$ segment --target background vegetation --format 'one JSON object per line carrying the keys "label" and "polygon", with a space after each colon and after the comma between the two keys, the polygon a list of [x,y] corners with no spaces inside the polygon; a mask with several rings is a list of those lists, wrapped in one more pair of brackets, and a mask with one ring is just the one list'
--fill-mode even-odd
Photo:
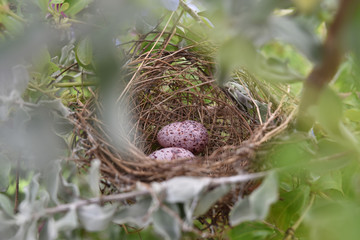
{"label": "background vegetation", "polygon": [[[287,89],[286,94],[297,100],[293,107],[298,109],[298,116],[284,133],[272,140],[263,151],[267,151],[265,157],[274,170],[260,176],[265,178],[261,186],[248,197],[237,202],[230,216],[231,225],[216,237],[221,239],[358,239],[360,235],[360,186],[359,151],[360,108],[359,56],[360,4],[355,0],[222,0],[187,0],[118,1],[112,0],[0,0],[0,222],[0,239],[159,239],[195,238],[199,233],[191,218],[177,219],[170,214],[177,211],[171,201],[183,203],[185,211],[188,202],[202,197],[203,208],[211,203],[201,192],[213,183],[191,179],[168,181],[160,190],[173,194],[164,200],[173,211],[165,211],[157,206],[146,190],[140,187],[133,197],[138,197],[138,202],[133,208],[122,201],[130,196],[120,194],[109,198],[100,198],[98,162],[94,162],[88,173],[82,173],[66,158],[71,157],[72,127],[67,117],[72,111],[85,103],[99,86],[109,96],[122,90],[114,87],[122,75],[121,68],[127,61],[127,44],[140,40],[148,33],[162,31],[169,23],[179,35],[171,39],[171,45],[174,49],[196,43],[208,42],[219,50],[214,52],[217,63],[217,81],[221,86],[229,80],[234,69],[245,68],[257,78]],[[170,191],[180,185],[186,192]],[[220,188],[215,194],[218,198],[225,190]],[[108,201],[119,202],[119,204],[100,204]],[[225,188],[234,183],[226,180]],[[245,175],[248,179],[259,176]]]}

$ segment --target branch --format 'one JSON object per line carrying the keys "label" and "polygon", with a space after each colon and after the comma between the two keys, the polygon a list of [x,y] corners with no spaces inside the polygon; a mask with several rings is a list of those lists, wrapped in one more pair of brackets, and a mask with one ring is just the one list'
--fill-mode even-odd
{"label": "branch", "polygon": [[[49,215],[68,211],[72,209],[76,209],[80,207],[92,204],[101,204],[114,201],[120,201],[132,198],[146,195],[150,195],[154,192],[150,186],[148,189],[146,189],[125,193],[103,196],[89,199],[85,200],[81,200],[71,203],[55,206],[57,207],[49,208],[45,209],[45,214]],[[238,175],[229,177],[215,178],[211,180],[209,186],[213,187],[225,184],[230,184],[242,182],[246,182],[252,180],[261,178],[266,176],[270,172],[263,172]]]}
{"label": "branch", "polygon": [[357,0],[341,0],[338,10],[328,32],[327,37],[323,45],[323,52],[322,59],[312,70],[305,82],[302,96],[299,111],[299,115],[297,125],[297,129],[307,131],[311,128],[313,121],[308,114],[308,110],[310,106],[315,105],[321,92],[332,79],[335,75],[340,64],[343,54],[341,33],[354,11],[352,11],[358,2]]}
{"label": "branch", "polygon": [[294,239],[294,236],[295,232],[302,222],[305,216],[311,208],[314,202],[315,198],[315,194],[311,192],[310,201],[307,207],[299,218],[294,224],[293,226],[287,229],[286,234],[283,239],[284,240],[289,240]]}

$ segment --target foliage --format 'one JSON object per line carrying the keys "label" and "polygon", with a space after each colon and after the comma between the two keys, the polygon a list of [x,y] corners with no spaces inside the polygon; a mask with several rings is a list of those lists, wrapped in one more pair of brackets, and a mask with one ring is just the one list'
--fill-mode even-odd
{"label": "foliage", "polygon": [[[76,0],[0,0],[0,235],[2,239],[110,239],[114,238],[137,239],[155,239],[159,236],[166,239],[195,238],[196,234],[205,238],[214,236],[198,230],[196,218],[206,212],[219,199],[241,182],[263,178],[262,184],[246,198],[239,197],[230,214],[230,227],[221,236],[230,239],[290,239],[294,236],[298,239],[357,239],[359,234],[359,151],[360,107],[358,79],[360,55],[358,37],[360,6],[355,4],[348,21],[342,30],[342,48],[347,51],[335,76],[327,88],[319,94],[319,102],[308,110],[315,123],[309,132],[300,132],[290,128],[280,136],[264,144],[265,159],[273,167],[271,171],[219,179],[184,177],[178,177],[161,183],[141,184],[132,192],[101,196],[100,190],[106,182],[100,182],[99,162],[94,160],[87,174],[78,174],[79,170],[71,162],[72,125],[67,118],[72,111],[86,102],[100,85],[105,104],[118,89],[117,78],[127,80],[121,68],[127,61],[129,43],[145,38],[152,39],[170,23],[174,35],[168,46],[170,50],[203,42],[211,42],[198,50],[213,55],[217,61],[217,81],[221,86],[227,83],[236,69],[245,68],[261,81],[274,83],[280,89],[289,89],[284,95],[299,99],[303,83],[313,67],[320,62],[324,50],[322,43],[338,8],[337,2],[329,0],[290,1],[278,0],[228,0],[224,1],[180,0],[124,1]],[[144,47],[144,52],[161,47],[156,44]],[[16,190],[16,177],[20,175],[20,192]]]}

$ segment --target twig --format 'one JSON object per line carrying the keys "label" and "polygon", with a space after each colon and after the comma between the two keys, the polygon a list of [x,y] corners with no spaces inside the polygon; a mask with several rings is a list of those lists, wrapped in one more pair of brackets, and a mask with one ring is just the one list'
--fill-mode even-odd
{"label": "twig", "polygon": [[[45,209],[45,214],[52,214],[69,211],[69,210],[74,209],[91,204],[102,204],[108,202],[115,201],[119,201],[140,196],[149,195],[153,194],[154,192],[150,186],[146,189],[130,192],[104,196],[93,198],[85,200],[81,200],[71,203],[55,206],[57,207],[49,208]],[[213,187],[225,184],[230,184],[242,182],[246,182],[250,180],[261,178],[269,174],[269,170],[264,172],[238,175],[234,176],[211,179],[209,187]],[[162,182],[165,184],[167,182]]]}
{"label": "twig", "polygon": [[19,183],[20,167],[20,162],[18,158],[17,162],[16,171],[16,184],[15,195],[14,212],[15,214],[18,213],[19,199]]}
{"label": "twig", "polygon": [[87,82],[74,82],[58,83],[54,84],[55,87],[75,87],[92,86],[97,86],[99,83],[95,81],[91,81]]}
{"label": "twig", "polygon": [[315,198],[315,194],[311,192],[310,201],[307,207],[299,218],[294,224],[293,226],[287,229],[286,234],[283,239],[284,240],[289,240],[293,239],[295,232],[302,222],[305,216],[311,208],[314,202]]}
{"label": "twig", "polygon": [[85,206],[91,204],[100,204],[113,201],[119,201],[123,200],[140,196],[146,195],[150,194],[148,190],[141,190],[137,191],[133,191],[133,192],[117,194],[88,199],[89,200],[79,200],[79,201],[67,204],[59,205],[55,207],[51,208],[46,208],[45,213],[50,215],[56,213],[65,212],[75,208],[76,209],[80,207]]}

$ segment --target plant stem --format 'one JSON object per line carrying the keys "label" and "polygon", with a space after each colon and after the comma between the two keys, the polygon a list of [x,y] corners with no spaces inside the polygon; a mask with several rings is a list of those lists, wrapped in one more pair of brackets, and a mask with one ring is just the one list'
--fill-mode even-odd
{"label": "plant stem", "polygon": [[55,87],[60,87],[58,88],[67,87],[74,87],[91,86],[96,86],[100,83],[94,81],[88,82],[74,82],[58,83],[54,84]]}
{"label": "plant stem", "polygon": [[[57,207],[49,208],[45,209],[45,214],[49,215],[68,211],[75,208],[76,209],[83,206],[91,204],[102,204],[108,202],[115,201],[119,201],[140,196],[149,195],[154,192],[150,187],[149,189],[117,194],[98,197],[85,200],[81,200],[71,203],[55,206]],[[230,184],[242,182],[246,182],[250,180],[261,178],[267,175],[270,172],[258,172],[260,173],[245,174],[228,177],[224,177],[210,180],[209,185],[211,187],[213,187],[225,184]],[[167,183],[163,182],[165,184]]]}
{"label": "plant stem", "polygon": [[18,213],[19,199],[19,183],[20,167],[20,162],[18,158],[17,162],[16,171],[16,184],[15,195],[14,212],[15,214]]}
{"label": "plant stem", "polygon": [[293,239],[295,232],[302,222],[305,216],[311,208],[314,202],[315,198],[315,194],[311,192],[310,199],[309,203],[307,207],[299,218],[294,224],[293,226],[287,229],[285,237],[284,236],[283,240],[289,240]]}

